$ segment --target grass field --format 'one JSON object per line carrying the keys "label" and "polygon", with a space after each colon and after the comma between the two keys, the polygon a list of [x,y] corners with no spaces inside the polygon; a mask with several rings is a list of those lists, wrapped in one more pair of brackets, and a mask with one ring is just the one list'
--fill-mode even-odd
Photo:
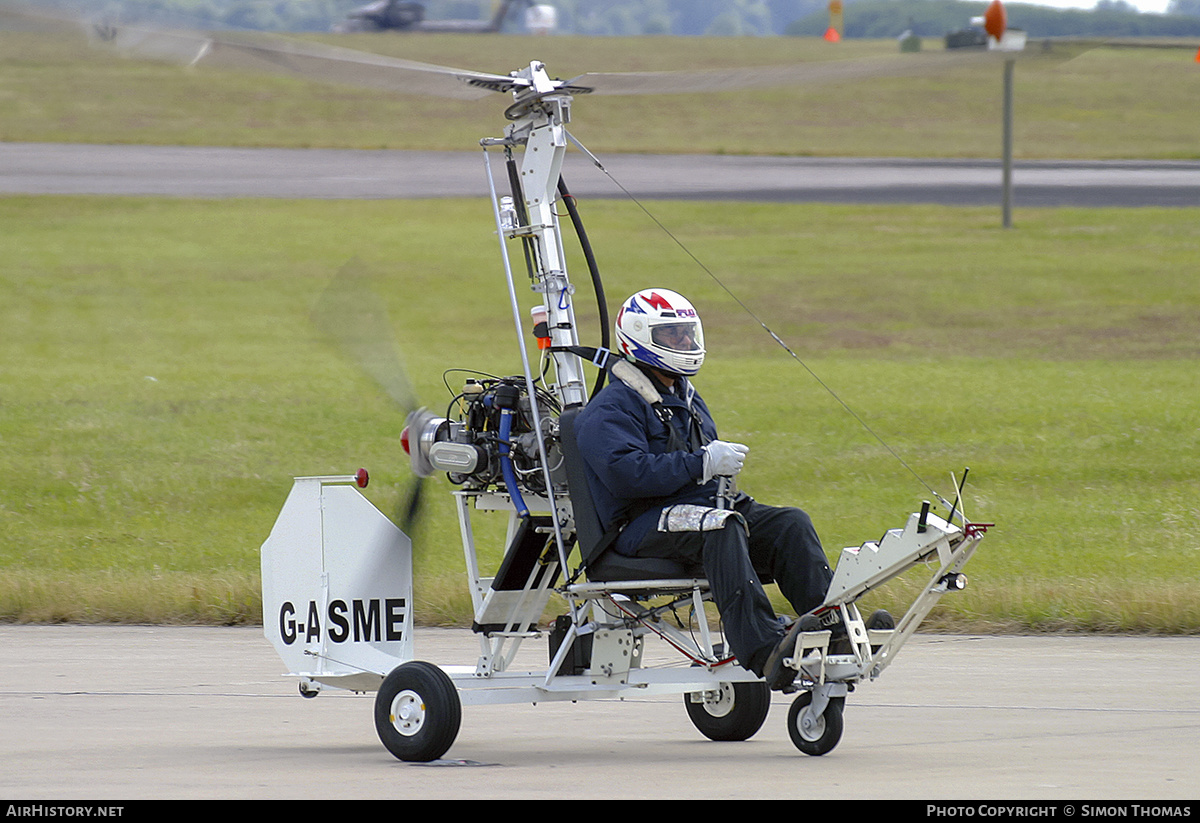
{"label": "grass field", "polygon": [[[583,206],[613,300],[652,281],[687,292],[703,307],[712,353],[700,381],[726,435],[752,445],[744,486],[765,502],[796,502],[812,512],[830,553],[878,537],[969,465],[968,515],[996,524],[969,570],[973,585],[938,608],[931,626],[963,630],[1200,631],[1200,392],[1194,379],[1200,354],[1200,223],[1194,210],[1016,210],[1014,231],[1000,230],[994,209],[650,203],[651,209],[800,355],[797,363],[632,205],[597,201]],[[370,499],[390,512],[409,488],[396,407],[313,331],[308,315],[320,291],[351,261],[370,273],[385,301],[410,373],[424,401],[437,408],[448,398],[442,372],[462,368],[509,374],[519,368],[487,204],[476,202],[312,202],[0,197],[0,444],[0,620],[252,623],[259,619],[258,552],[295,475],[371,469]],[[29,34],[0,33],[0,140],[185,144],[469,149],[502,126],[495,100],[454,104],[278,78],[140,63]],[[725,95],[577,100],[573,131],[597,152],[627,151],[993,157],[999,153],[1000,70],[994,66],[919,77]],[[1183,50],[1100,50],[1025,59],[1017,70],[1017,157],[1197,158],[1199,70]],[[801,39],[360,37],[347,44],[429,62],[504,72],[537,57],[564,77],[581,72],[775,64],[895,52],[895,42],[828,43]],[[469,605],[445,480],[437,480],[417,539],[417,619],[427,623],[466,623]],[[893,610],[906,592],[898,585],[875,596]]]}
{"label": "grass field", "polygon": [[[931,625],[964,630],[1200,631],[1199,389],[1200,287],[1194,278],[1200,223],[1186,210],[1017,210],[1015,230],[998,229],[993,209],[649,204],[668,227],[799,354],[802,364],[785,355],[734,302],[631,204],[603,201],[582,204],[611,297],[653,281],[688,292],[702,306],[712,353],[700,381],[726,435],[752,445],[744,487],[766,502],[797,502],[812,512],[831,555],[896,526],[930,494],[914,476],[949,495],[950,475],[971,467],[966,506],[972,519],[996,524],[969,570],[973,586],[940,606]],[[14,197],[0,199],[4,300],[0,308],[0,470],[5,478],[0,503],[0,620],[254,623],[259,618],[257,555],[295,475],[372,470],[368,497],[390,512],[407,489],[410,477],[396,438],[402,422],[388,399],[314,333],[308,314],[319,293],[349,260],[369,272],[384,298],[410,373],[425,402],[438,408],[449,398],[441,375],[453,367],[511,374],[520,368],[485,202],[308,202]],[[437,480],[418,533],[417,618],[426,623],[463,623],[469,603],[445,480]],[[909,465],[903,466],[839,404],[846,404]],[[874,596],[894,609],[905,591],[896,587]]]}
{"label": "grass field", "polygon": [[[146,63],[87,48],[85,41],[0,32],[0,140],[312,147],[474,149],[480,136],[496,136],[503,125],[500,98],[453,102],[310,82],[286,77]],[[582,97],[576,101],[572,129],[593,151],[943,157],[994,157],[999,156],[1002,72],[999,64],[989,62],[911,76],[706,95]],[[1074,49],[1058,45],[1048,53],[1032,48],[1016,69],[1014,147],[1017,158],[1198,158],[1200,75],[1193,51],[1181,49]],[[846,41],[835,45],[813,38],[605,38],[381,34],[326,37],[340,45],[431,63],[506,74],[536,59],[544,61],[555,76],[570,77],[589,71],[675,70],[698,67],[777,66],[798,62],[898,55],[895,41]]]}

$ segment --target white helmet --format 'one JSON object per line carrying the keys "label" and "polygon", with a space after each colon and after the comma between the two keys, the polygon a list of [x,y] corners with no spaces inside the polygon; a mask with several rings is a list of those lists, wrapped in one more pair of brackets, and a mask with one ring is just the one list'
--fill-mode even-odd
{"label": "white helmet", "polygon": [[704,362],[705,352],[702,326],[698,313],[689,301],[674,291],[658,288],[641,290],[625,301],[619,312],[615,324],[619,351],[643,364],[673,375],[694,376]]}

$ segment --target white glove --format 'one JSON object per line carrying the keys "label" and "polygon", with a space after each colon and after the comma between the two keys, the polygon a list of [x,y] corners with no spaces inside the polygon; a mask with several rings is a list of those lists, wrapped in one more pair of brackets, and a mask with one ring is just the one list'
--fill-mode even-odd
{"label": "white glove", "polygon": [[742,470],[749,448],[742,444],[715,440],[703,447],[703,466],[701,484],[706,484],[714,477],[734,477]]}

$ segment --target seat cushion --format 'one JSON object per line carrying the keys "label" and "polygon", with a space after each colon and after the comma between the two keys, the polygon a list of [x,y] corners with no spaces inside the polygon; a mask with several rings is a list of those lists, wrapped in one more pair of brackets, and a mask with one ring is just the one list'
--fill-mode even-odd
{"label": "seat cushion", "polygon": [[703,578],[703,570],[673,559],[628,557],[611,550],[605,552],[587,568],[587,578],[593,582],[623,582],[639,580],[680,579]]}

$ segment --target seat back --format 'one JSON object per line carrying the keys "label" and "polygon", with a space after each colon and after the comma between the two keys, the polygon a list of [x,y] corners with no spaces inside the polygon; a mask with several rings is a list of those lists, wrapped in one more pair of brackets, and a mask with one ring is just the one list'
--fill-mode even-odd
{"label": "seat back", "polygon": [[579,449],[574,427],[576,418],[582,409],[575,407],[563,411],[559,418],[559,432],[569,495],[575,523],[576,536],[587,577],[590,581],[619,582],[646,580],[696,578],[700,573],[674,560],[663,558],[626,557],[607,549],[615,535],[606,534],[596,510],[587,479],[584,460]]}
{"label": "seat back", "polygon": [[559,418],[559,433],[569,494],[571,502],[577,540],[585,568],[603,544],[605,536],[603,526],[596,511],[586,476],[584,461],[579,449],[574,426],[582,407],[572,407],[563,411]]}

